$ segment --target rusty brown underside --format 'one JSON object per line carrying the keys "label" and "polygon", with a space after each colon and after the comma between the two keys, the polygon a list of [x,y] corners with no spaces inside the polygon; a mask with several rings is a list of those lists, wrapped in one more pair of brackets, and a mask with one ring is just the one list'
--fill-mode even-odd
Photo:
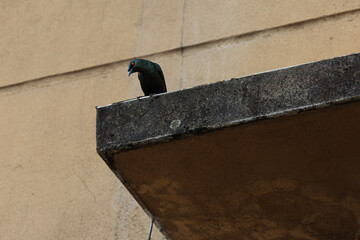
{"label": "rusty brown underside", "polygon": [[173,240],[182,239],[206,240],[213,239],[325,239],[355,239],[359,233],[360,207],[360,102],[353,102],[275,119],[265,120],[223,129],[201,135],[188,137],[165,143],[147,146],[139,149],[122,152],[114,156],[116,169],[122,176],[131,192],[135,194],[152,214]]}

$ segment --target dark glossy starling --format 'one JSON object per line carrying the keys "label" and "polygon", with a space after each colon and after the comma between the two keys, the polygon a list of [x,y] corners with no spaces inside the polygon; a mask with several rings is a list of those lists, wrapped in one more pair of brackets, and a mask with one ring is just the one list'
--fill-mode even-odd
{"label": "dark glossy starling", "polygon": [[138,72],[138,78],[140,81],[141,87],[145,95],[146,96],[154,94],[166,92],[167,91],[164,76],[160,66],[156,63],[143,59],[134,59],[130,61],[128,68],[128,76],[135,72]]}

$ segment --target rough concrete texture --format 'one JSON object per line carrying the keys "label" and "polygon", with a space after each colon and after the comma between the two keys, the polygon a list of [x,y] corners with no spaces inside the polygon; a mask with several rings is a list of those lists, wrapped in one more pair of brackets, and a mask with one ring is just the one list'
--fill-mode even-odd
{"label": "rough concrete texture", "polygon": [[297,66],[229,80],[164,94],[116,103],[109,106],[97,108],[97,149],[100,154],[106,153],[112,149],[116,151],[130,149],[145,144],[162,141],[180,136],[218,128],[294,111],[307,109],[335,102],[358,97],[360,93],[359,85],[360,77],[360,54],[351,55]]}
{"label": "rough concrete texture", "polygon": [[311,1],[282,0],[269,2],[265,0],[249,1],[228,0],[225,5],[219,1],[208,0],[194,1],[169,1],[165,0],[149,1],[123,1],[105,0],[100,2],[81,0],[76,1],[68,0],[57,0],[50,3],[46,0],[28,1],[2,1],[0,5],[0,36],[0,53],[1,59],[0,78],[0,86],[17,83],[37,78],[81,69],[121,60],[177,49],[181,46],[187,46],[262,30],[323,17],[328,15],[357,10],[360,6],[359,2],[355,0],[325,0]]}
{"label": "rough concrete texture", "polygon": [[[360,119],[360,53],[346,56],[197,87],[181,91],[117,103],[97,109],[97,151],[149,215],[153,215],[162,231],[174,239],[356,239],[359,234],[360,205],[358,164],[359,144],[357,139],[360,134],[358,123]],[[294,114],[311,109],[307,113]],[[267,121],[256,120],[271,119]]]}

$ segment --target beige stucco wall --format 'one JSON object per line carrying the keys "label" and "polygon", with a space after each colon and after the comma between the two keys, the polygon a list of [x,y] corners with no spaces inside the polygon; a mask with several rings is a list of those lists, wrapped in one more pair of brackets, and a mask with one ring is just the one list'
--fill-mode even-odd
{"label": "beige stucco wall", "polygon": [[[253,1],[237,0],[221,1],[213,0],[189,1],[145,0],[141,1],[107,0],[100,1],[44,0],[31,1],[19,0],[1,0],[0,5],[0,111],[0,239],[115,239],[134,240],[146,238],[149,221],[147,216],[128,193],[95,152],[95,106],[108,104],[142,95],[136,74],[128,78],[126,74],[128,60],[133,57],[144,57],[156,61],[162,66],[169,91],[287,66],[353,53],[360,52],[360,0],[257,0]],[[163,237],[155,229],[152,239],[159,240]]]}

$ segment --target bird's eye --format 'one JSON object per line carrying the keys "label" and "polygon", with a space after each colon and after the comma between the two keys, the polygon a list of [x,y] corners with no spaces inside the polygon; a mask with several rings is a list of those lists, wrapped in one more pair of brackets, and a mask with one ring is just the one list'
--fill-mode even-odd
{"label": "bird's eye", "polygon": [[130,65],[133,66],[135,65],[135,62],[131,62]]}

